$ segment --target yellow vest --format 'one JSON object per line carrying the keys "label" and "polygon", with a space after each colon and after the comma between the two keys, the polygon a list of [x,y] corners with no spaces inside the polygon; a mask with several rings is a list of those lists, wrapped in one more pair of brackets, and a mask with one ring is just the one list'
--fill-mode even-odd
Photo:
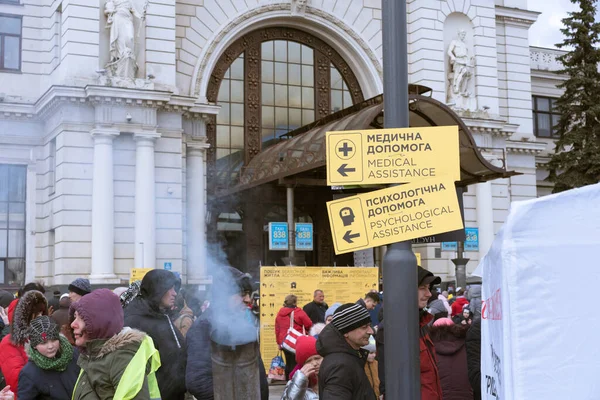
{"label": "yellow vest", "polygon": [[[161,365],[160,357],[158,351],[154,346],[152,338],[146,335],[136,353],[127,366],[123,374],[115,391],[114,400],[132,400],[140,391],[144,383],[144,378],[147,377],[149,392],[151,400],[160,400],[161,397],[155,373]],[[77,388],[80,379],[85,370],[81,369],[75,388]],[[149,362],[150,368],[149,374],[145,375],[146,367]],[[74,399],[75,390],[74,389],[72,400]]]}

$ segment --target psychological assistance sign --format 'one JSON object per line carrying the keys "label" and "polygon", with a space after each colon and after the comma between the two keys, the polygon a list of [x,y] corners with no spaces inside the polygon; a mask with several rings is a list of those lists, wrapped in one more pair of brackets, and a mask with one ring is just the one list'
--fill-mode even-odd
{"label": "psychological assistance sign", "polygon": [[444,177],[421,181],[328,202],[327,206],[336,254],[340,254],[441,233],[464,228],[461,215],[453,177]]}
{"label": "psychological assistance sign", "polygon": [[265,266],[261,268],[260,278],[260,350],[267,372],[272,358],[278,354],[279,350],[275,335],[275,321],[278,311],[282,308],[286,295],[293,294],[297,296],[297,305],[301,308],[312,301],[314,290],[319,289],[323,290],[326,302],[330,305],[336,302],[344,303],[355,302],[371,290],[378,290],[379,284],[379,269],[372,267],[279,267]]}
{"label": "psychological assistance sign", "polygon": [[326,132],[327,152],[327,185],[374,184],[407,183],[447,175],[454,181],[460,180],[459,134],[457,125],[436,127],[407,128],[355,131]]}

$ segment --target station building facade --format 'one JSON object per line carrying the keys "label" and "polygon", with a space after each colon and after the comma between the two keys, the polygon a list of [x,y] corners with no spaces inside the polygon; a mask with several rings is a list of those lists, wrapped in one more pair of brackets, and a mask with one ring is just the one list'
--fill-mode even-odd
{"label": "station building facade", "polygon": [[[323,169],[306,170],[301,177],[277,175],[280,161],[296,166],[311,162],[310,135],[304,151],[269,154],[277,145],[349,108],[374,106],[383,90],[381,0],[1,0],[0,11],[0,286],[14,287],[35,279],[49,285],[65,285],[77,277],[89,277],[94,284],[118,284],[128,280],[131,268],[167,268],[180,273],[186,283],[210,284],[210,265],[223,261],[256,275],[259,265],[380,265],[384,249],[338,256],[333,253],[324,202],[344,193],[324,185]],[[473,271],[505,220],[512,202],[549,194],[543,166],[552,150],[552,99],[560,96],[557,51],[529,47],[528,31],[539,13],[527,9],[527,0],[408,0],[409,81],[414,89],[458,115],[489,165],[519,174],[469,186],[464,196],[465,226],[479,228],[479,252],[466,252],[468,273]],[[265,227],[269,222],[286,221],[291,189],[294,222],[313,222],[316,241],[312,252],[269,252]],[[423,266],[449,281],[454,278],[453,252],[442,251],[439,244],[419,244],[413,249],[421,254]],[[250,167],[257,157],[272,168],[267,172]],[[278,178],[262,183],[261,172]],[[376,114],[367,127],[379,127]],[[244,188],[249,179],[261,184]]]}

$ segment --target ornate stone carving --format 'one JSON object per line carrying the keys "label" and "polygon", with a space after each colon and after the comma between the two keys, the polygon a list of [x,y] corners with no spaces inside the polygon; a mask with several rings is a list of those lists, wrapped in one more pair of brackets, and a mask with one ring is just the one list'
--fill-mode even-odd
{"label": "ornate stone carving", "polygon": [[108,0],[105,4],[104,13],[107,17],[107,24],[106,28],[110,30],[110,60],[106,66],[108,72],[112,82],[118,84],[121,79],[126,86],[135,85],[135,79],[138,68],[136,60],[136,41],[139,35],[145,17],[148,4],[148,0]]}
{"label": "ornate stone carving", "polygon": [[474,109],[471,99],[475,96],[471,89],[474,72],[474,58],[465,41],[466,31],[460,28],[457,38],[453,40],[448,47],[447,54],[449,58],[450,68],[448,75],[448,79],[449,83],[447,99],[448,104],[458,109]]}
{"label": "ornate stone carving", "polygon": [[307,6],[308,0],[291,0],[291,11],[292,15],[304,15]]}
{"label": "ornate stone carving", "polygon": [[[291,4],[287,3],[260,5],[235,18],[220,31],[210,45],[200,63],[194,89],[194,97],[200,96],[201,83],[209,60],[226,34],[252,17],[274,11],[291,10]],[[343,21],[329,13],[317,8],[306,6],[306,12],[321,18],[327,22],[339,27],[358,44],[367,55],[380,76],[383,77],[383,72],[382,65],[379,58],[364,39],[350,26]],[[313,36],[307,33],[302,33],[307,37],[307,41],[301,40],[306,44],[311,44]],[[210,80],[212,81],[214,70]],[[217,61],[218,66],[221,60]]]}

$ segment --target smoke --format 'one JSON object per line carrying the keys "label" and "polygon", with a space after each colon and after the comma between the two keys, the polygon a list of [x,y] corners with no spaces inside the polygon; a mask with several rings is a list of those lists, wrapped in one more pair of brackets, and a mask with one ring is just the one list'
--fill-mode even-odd
{"label": "smoke", "polygon": [[208,257],[208,270],[214,279],[211,290],[212,295],[210,299],[211,303],[206,316],[211,324],[211,339],[219,344],[231,346],[243,345],[257,341],[258,329],[258,321],[248,306],[243,302],[242,292],[251,292],[249,276],[242,273],[238,270],[229,266],[223,251],[220,248],[217,254]]}

